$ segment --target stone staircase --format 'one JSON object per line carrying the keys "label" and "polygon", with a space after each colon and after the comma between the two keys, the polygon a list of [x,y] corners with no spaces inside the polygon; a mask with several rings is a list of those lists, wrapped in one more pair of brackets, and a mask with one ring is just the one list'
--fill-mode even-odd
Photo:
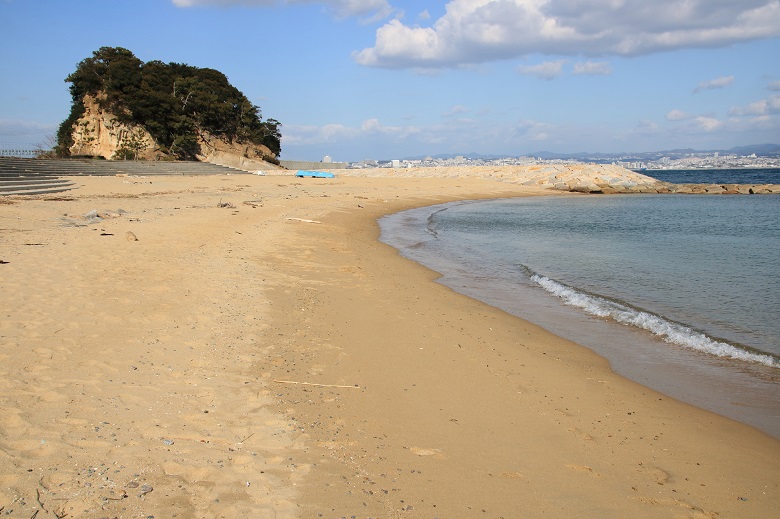
{"label": "stone staircase", "polygon": [[11,157],[0,157],[0,195],[36,195],[58,193],[77,188],[76,184],[70,180],[62,177],[127,175],[132,176],[181,175],[249,174],[246,171],[204,162],[124,161],[115,161],[84,159],[35,159]]}
{"label": "stone staircase", "polygon": [[74,183],[68,180],[50,176],[38,175],[31,175],[10,177],[0,172],[0,196],[7,195],[35,195],[59,193],[73,189],[77,186]]}

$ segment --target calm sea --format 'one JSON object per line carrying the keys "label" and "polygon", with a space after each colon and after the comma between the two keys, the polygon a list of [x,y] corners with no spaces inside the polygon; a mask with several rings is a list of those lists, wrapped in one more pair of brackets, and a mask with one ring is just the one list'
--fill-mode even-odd
{"label": "calm sea", "polygon": [[[458,291],[515,314],[588,347],[610,360],[615,371],[671,396],[748,423],[780,438],[780,231],[780,195],[647,195],[587,196],[553,196],[456,203],[403,212],[381,219],[382,240],[398,248],[405,256],[443,274],[440,281]],[[741,182],[729,179],[747,170],[706,171],[665,173],[669,182]],[[780,183],[780,170],[759,170],[741,183]]]}
{"label": "calm sea", "polygon": [[682,170],[654,170],[641,172],[647,175],[665,181],[673,183],[724,183],[747,184],[775,184],[780,182],[780,169],[774,168],[742,168],[738,169],[704,169]]}

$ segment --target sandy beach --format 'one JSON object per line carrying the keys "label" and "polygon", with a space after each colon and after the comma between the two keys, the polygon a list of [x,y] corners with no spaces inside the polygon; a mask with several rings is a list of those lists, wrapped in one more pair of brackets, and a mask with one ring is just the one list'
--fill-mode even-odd
{"label": "sandy beach", "polygon": [[[543,329],[436,284],[436,274],[401,257],[396,251],[378,241],[378,217],[403,209],[461,199],[551,195],[550,190],[477,178],[397,178],[342,176],[332,179],[299,179],[289,176],[226,175],[222,176],[72,177],[80,188],[60,195],[0,198],[0,515],[16,518],[500,518],[536,517],[643,518],[774,518],[780,508],[780,442],[748,426],[674,400],[614,374],[604,359]],[[558,193],[554,196],[613,196]]]}

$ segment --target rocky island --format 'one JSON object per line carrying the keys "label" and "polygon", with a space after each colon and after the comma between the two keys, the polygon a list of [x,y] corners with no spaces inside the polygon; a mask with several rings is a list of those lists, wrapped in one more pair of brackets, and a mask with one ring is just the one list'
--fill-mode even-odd
{"label": "rocky island", "polygon": [[174,63],[165,64],[159,61],[141,62],[131,51],[121,48],[103,47],[79,63],[75,71],[67,77],[72,98],[71,113],[58,129],[56,155],[63,157],[86,156],[114,160],[195,160],[257,170],[277,163],[281,148],[280,123],[273,119],[262,120],[260,109],[229,83],[227,77],[219,71]]}

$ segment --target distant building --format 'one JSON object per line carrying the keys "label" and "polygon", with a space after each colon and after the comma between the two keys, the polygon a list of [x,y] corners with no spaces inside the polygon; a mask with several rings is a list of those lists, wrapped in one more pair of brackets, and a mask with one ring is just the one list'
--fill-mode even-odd
{"label": "distant building", "polygon": [[333,161],[331,156],[327,155],[322,159],[323,164],[324,163],[332,163]]}

